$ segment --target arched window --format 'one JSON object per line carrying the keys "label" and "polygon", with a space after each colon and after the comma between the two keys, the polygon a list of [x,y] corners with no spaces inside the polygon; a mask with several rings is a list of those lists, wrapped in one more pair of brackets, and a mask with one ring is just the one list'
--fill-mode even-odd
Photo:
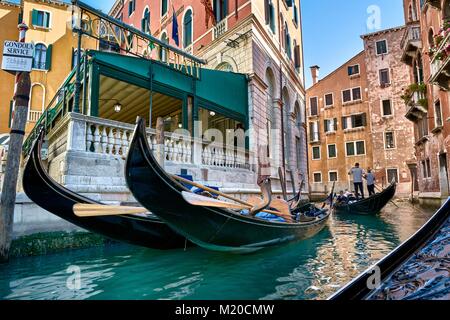
{"label": "arched window", "polygon": [[143,18],[141,22],[141,30],[145,33],[150,33],[150,12],[148,8],[146,7],[143,14]]}
{"label": "arched window", "polygon": [[193,10],[189,9],[188,10],[185,14],[183,20],[183,47],[185,48],[189,47],[192,43],[193,33],[193,20],[192,11]]}
{"label": "arched window", "polygon": [[45,107],[44,106],[45,100],[44,102],[45,94],[44,87],[42,84],[36,83],[34,84],[33,84],[31,88],[30,101],[30,110],[39,111],[43,111]]}
{"label": "arched window", "polygon": [[230,63],[226,62],[223,62],[219,64],[216,68],[216,70],[223,71],[233,72],[234,71],[232,65]]}
{"label": "arched window", "polygon": [[285,51],[288,57],[291,59],[292,56],[291,51],[291,39],[288,28],[287,23],[285,23],[284,29],[285,47]]}
{"label": "arched window", "polygon": [[[159,52],[160,61],[165,62],[167,62],[167,49],[164,47],[160,47],[160,54]],[[166,32],[164,31],[161,36],[161,41],[164,43],[168,44],[169,42],[169,40]]]}
{"label": "arched window", "polygon": [[46,68],[47,54],[47,47],[43,44],[36,44],[35,47],[34,57],[33,64],[33,68],[36,69],[45,70]]}
{"label": "arched window", "polygon": [[168,11],[168,0],[161,0],[161,16],[164,16]]}

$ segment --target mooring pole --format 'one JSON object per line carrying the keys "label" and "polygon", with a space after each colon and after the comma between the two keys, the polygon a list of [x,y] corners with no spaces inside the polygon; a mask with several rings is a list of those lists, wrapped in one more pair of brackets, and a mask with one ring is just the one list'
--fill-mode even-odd
{"label": "mooring pole", "polygon": [[[13,115],[6,167],[0,203],[0,263],[9,261],[9,252],[12,238],[15,202],[18,177],[22,147],[25,133],[25,129],[28,113],[28,108],[31,83],[29,72],[17,72],[16,74]],[[25,42],[25,37],[28,27],[24,22],[18,25],[19,33],[19,42]]]}

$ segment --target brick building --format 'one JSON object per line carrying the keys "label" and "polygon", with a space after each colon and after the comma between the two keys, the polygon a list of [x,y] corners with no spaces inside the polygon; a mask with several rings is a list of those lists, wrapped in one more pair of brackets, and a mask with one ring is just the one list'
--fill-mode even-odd
{"label": "brick building", "polygon": [[408,164],[414,161],[414,141],[413,126],[404,117],[406,109],[402,99],[403,89],[409,84],[409,73],[401,62],[402,52],[400,45],[404,32],[404,26],[380,31],[361,36],[364,42],[364,50],[321,80],[317,81],[318,66],[312,67],[313,86],[307,90],[309,134],[309,171],[313,190],[319,192],[329,189],[332,183],[336,180],[338,190],[353,189],[353,184],[347,171],[357,162],[365,169],[371,168],[375,174],[379,185],[385,185],[394,179],[398,182],[398,195],[408,195],[411,188],[411,175]]}
{"label": "brick building", "polygon": [[369,111],[373,150],[373,163],[372,167],[375,171],[379,183],[389,183],[394,179],[398,182],[397,195],[408,195],[411,191],[411,173],[408,167],[408,163],[414,162],[414,129],[411,123],[405,118],[406,106],[401,98],[404,88],[409,85],[409,72],[401,61],[402,53],[401,42],[405,31],[404,27],[383,30],[362,36],[364,42],[365,62],[367,70]]}
{"label": "brick building", "polygon": [[[306,133],[305,120],[305,98],[300,5],[299,1],[285,0],[238,0],[234,1],[220,0],[211,1],[211,6],[215,19],[216,25],[211,17],[207,18],[207,11],[201,1],[183,0],[163,1],[137,0],[117,0],[109,14],[120,20],[156,37],[162,41],[182,49],[206,61],[206,68],[248,74],[249,116],[248,129],[263,133],[257,140],[254,136],[249,139],[250,150],[256,150],[256,146],[268,144],[267,152],[271,160],[273,177],[278,176],[277,170],[285,160],[287,170],[292,172],[298,185],[299,179],[307,179]],[[148,54],[152,59],[171,60],[165,53],[154,50]],[[178,25],[178,45],[173,37],[173,18],[174,10]],[[285,150],[281,148],[283,138],[285,143]]]}
{"label": "brick building", "polygon": [[404,98],[407,108],[405,115],[414,125],[415,135],[415,149],[416,161],[410,164],[411,169],[417,173],[417,181],[418,185],[416,189],[421,200],[438,202],[449,195],[449,170],[450,160],[448,154],[450,150],[450,111],[449,102],[450,58],[448,48],[450,41],[450,29],[448,23],[450,19],[450,1],[438,0],[434,1],[422,0],[404,0],[404,11],[406,23],[406,28],[402,42],[403,62],[409,66],[410,78],[411,85],[405,89]]}
{"label": "brick building", "polygon": [[365,52],[361,52],[318,82],[318,66],[311,67],[313,86],[307,90],[308,112],[308,143],[309,169],[312,192],[322,193],[331,188],[332,183],[336,180],[336,190],[354,189],[347,171],[358,161],[365,168],[372,165],[372,146],[370,128],[368,124],[369,112],[365,58]]}

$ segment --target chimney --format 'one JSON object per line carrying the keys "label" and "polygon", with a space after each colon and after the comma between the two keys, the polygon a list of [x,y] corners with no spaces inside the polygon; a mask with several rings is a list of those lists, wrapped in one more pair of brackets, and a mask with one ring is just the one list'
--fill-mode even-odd
{"label": "chimney", "polygon": [[314,86],[318,81],[319,75],[319,71],[320,67],[316,65],[310,67],[311,71],[312,78],[313,84]]}

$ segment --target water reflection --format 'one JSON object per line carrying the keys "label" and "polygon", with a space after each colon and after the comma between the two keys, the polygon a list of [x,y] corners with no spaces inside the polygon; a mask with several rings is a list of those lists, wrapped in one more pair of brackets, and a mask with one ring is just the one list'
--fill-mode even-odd
{"label": "water reflection", "polygon": [[[326,298],[355,276],[388,253],[413,233],[431,216],[432,212],[421,213],[403,204],[401,210],[391,206],[378,216],[332,216],[327,228],[312,239],[243,256],[211,252],[198,248],[190,248],[186,250],[158,251],[123,245],[119,245],[66,252],[59,254],[13,260],[9,265],[0,265],[0,298],[5,299],[319,299]],[[66,284],[69,274],[67,268],[73,265],[81,268],[81,290],[69,290]]]}

